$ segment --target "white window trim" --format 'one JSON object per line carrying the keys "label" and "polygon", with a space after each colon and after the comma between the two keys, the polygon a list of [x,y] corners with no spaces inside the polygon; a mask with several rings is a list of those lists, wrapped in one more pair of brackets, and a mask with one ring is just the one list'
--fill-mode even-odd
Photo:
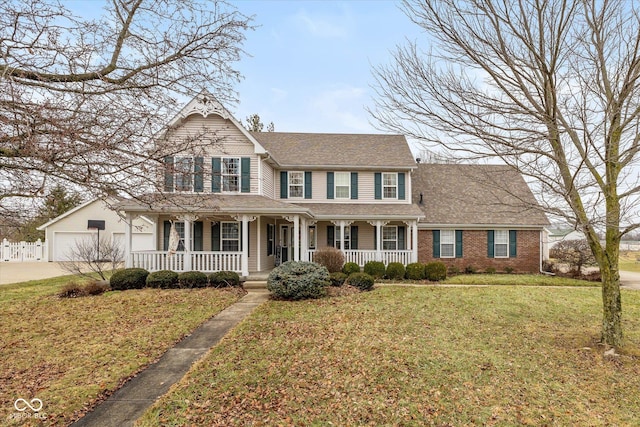
{"label": "white window trim", "polygon": [[[509,230],[494,230],[494,258],[509,258],[510,249],[509,246]],[[507,249],[505,255],[498,255],[498,249],[497,251],[498,246],[503,246]],[[503,234],[503,232],[505,237],[504,241],[498,242],[498,233]]]}
{"label": "white window trim", "polygon": [[[236,252],[240,251],[240,244],[242,236],[241,237],[240,223],[232,221],[224,221],[220,223],[220,250],[224,252]],[[238,235],[237,239],[229,238],[224,237],[224,224],[235,224],[238,229]],[[224,249],[224,241],[237,241],[238,245],[237,251],[232,251],[234,250],[229,251]]]}
{"label": "white window trim", "polygon": [[[173,164],[173,183],[174,191],[179,192],[194,192],[194,178],[195,180],[194,167],[195,161],[193,156],[175,156]],[[179,188],[179,177],[184,175],[188,176],[189,182],[189,188]],[[183,172],[178,166],[180,162],[187,160],[190,162],[190,170],[187,172]]]}
{"label": "white window trim", "polygon": [[[351,176],[350,172],[334,172],[334,198],[337,199],[350,199],[351,197]],[[347,185],[346,183],[347,191],[347,196],[343,197],[339,197],[338,194],[338,186],[339,188],[337,177],[339,174],[346,175],[347,177]],[[344,187],[344,185],[340,185],[340,187]]]}
{"label": "white window trim", "polygon": [[[455,230],[450,230],[444,229],[446,230],[440,230],[440,258],[455,258],[456,254],[456,241]],[[444,245],[451,245],[452,249],[451,255],[445,255],[443,249]],[[446,242],[444,238],[445,234],[450,234],[452,237],[450,241]]]}
{"label": "white window trim", "polygon": [[[304,171],[289,171],[287,175],[287,184],[288,198],[293,199],[303,199],[305,195],[305,175]],[[301,184],[292,184],[291,182],[292,174],[301,174],[302,178]],[[293,187],[302,187],[301,196],[292,196],[291,189]]]}
{"label": "white window trim", "polygon": [[[382,250],[398,250],[398,226],[393,225],[391,226],[383,226],[381,235],[382,243],[381,248],[382,246]],[[395,239],[391,240],[392,239],[385,239],[385,232],[384,234],[385,229],[389,229],[394,227],[395,231]],[[395,242],[395,249],[385,249],[384,247],[384,243],[387,242],[393,242],[391,241]]]}
{"label": "white window trim", "polygon": [[[398,198],[398,173],[384,172],[383,172],[381,177],[382,195],[382,199],[393,200],[397,200]],[[385,175],[394,175],[395,177],[395,185],[385,185]],[[385,188],[395,188],[395,196],[393,197],[386,197],[385,194]]]}
{"label": "white window trim", "polygon": [[[221,157],[221,170],[220,172],[221,176],[220,182],[221,186],[221,192],[228,193],[239,193],[241,188],[241,161],[240,157],[230,157]],[[225,173],[225,160],[237,160],[237,174],[233,174]],[[237,177],[237,188],[234,190],[227,190],[226,188],[225,181],[231,177]]]}

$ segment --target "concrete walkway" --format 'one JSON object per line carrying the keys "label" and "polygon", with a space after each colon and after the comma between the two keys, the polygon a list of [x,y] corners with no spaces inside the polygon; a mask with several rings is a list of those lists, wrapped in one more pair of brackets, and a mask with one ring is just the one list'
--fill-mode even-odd
{"label": "concrete walkway", "polygon": [[131,426],[157,399],[168,391],[171,386],[182,378],[196,361],[202,357],[210,348],[217,344],[226,333],[239,323],[257,307],[269,298],[269,292],[265,289],[250,289],[248,294],[239,301],[221,312],[198,328],[194,332],[165,353],[158,362],[152,365],[130,380],[106,400],[97,406],[94,410],[76,422],[71,426],[97,426],[101,427],[116,426]]}

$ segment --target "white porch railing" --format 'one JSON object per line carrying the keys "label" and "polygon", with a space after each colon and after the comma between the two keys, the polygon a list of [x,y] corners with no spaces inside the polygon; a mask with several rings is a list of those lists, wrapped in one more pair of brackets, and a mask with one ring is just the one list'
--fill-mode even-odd
{"label": "white porch railing", "polygon": [[[222,271],[234,271],[238,273],[242,272],[242,252],[208,252],[198,251],[190,253],[191,266],[190,270],[195,271],[207,272]],[[167,251],[138,251],[131,253],[132,267],[143,268],[149,271],[168,270],[179,272],[185,271],[185,252],[179,252],[169,255]]]}
{"label": "white porch railing", "polygon": [[[357,263],[360,267],[364,267],[365,264],[370,261],[382,261],[386,266],[391,262],[398,262],[404,265],[410,264],[412,261],[412,250],[384,250],[380,251],[372,250],[342,250],[345,257],[345,262],[352,262]],[[313,262],[314,258],[315,250],[308,251],[308,260]]]}
{"label": "white porch railing", "polygon": [[0,262],[24,262],[47,261],[46,251],[47,247],[39,238],[36,242],[11,242],[6,239],[3,239],[0,249]]}

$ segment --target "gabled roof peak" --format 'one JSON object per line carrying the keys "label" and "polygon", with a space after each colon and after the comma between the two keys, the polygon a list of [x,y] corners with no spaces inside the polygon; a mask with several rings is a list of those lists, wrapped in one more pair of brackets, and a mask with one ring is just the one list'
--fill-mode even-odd
{"label": "gabled roof peak", "polygon": [[207,90],[205,88],[179,111],[169,123],[170,126],[175,124],[179,121],[184,119],[192,114],[199,114],[206,118],[207,117],[212,114],[217,115],[225,119],[231,120],[233,117],[227,109]]}

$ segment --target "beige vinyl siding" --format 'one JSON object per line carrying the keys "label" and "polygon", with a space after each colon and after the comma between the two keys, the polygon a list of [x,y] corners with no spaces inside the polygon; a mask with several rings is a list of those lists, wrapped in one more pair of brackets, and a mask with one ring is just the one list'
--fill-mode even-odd
{"label": "beige vinyl siding", "polygon": [[[230,121],[214,115],[205,118],[198,114],[192,114],[186,118],[179,127],[165,138],[168,142],[190,138],[201,135],[205,138],[212,138],[212,143],[199,148],[195,153],[181,153],[185,155],[196,155],[204,157],[204,193],[211,192],[211,157],[251,157],[251,182],[250,193],[242,194],[258,194],[259,190],[258,162],[262,160],[255,153],[255,148],[252,142]],[[162,182],[164,171],[161,167],[160,182]]]}
{"label": "beige vinyl siding", "polygon": [[275,184],[275,172],[272,166],[267,163],[268,162],[262,161],[262,175],[260,179],[262,180],[262,195],[271,198],[276,199]]}

